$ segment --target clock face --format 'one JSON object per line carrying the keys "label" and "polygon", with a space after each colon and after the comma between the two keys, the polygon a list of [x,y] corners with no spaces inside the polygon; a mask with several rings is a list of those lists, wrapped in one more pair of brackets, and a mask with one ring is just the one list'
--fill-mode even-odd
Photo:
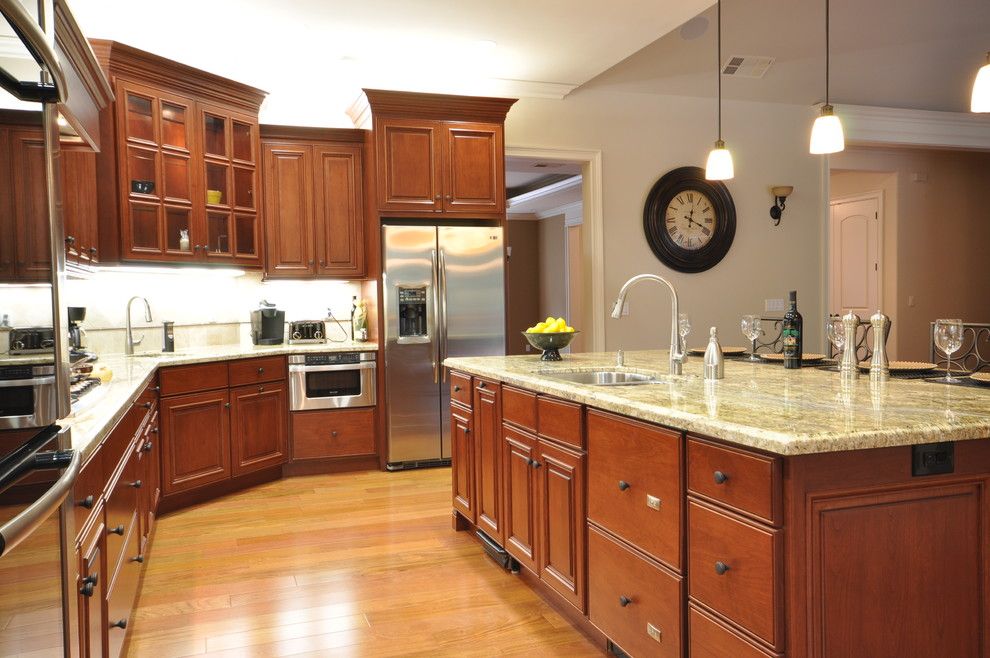
{"label": "clock face", "polygon": [[731,247],[735,232],[735,208],[727,186],[720,181],[709,181],[704,178],[704,170],[698,167],[685,166],[669,171],[656,182],[647,196],[643,218],[645,235],[650,248],[660,261],[674,270],[689,273],[703,272],[713,267],[723,259]]}
{"label": "clock face", "polygon": [[713,202],[706,194],[697,190],[685,190],[674,196],[667,205],[665,213],[665,228],[672,241],[682,248],[691,251],[700,249],[709,244],[716,232],[717,224]]}

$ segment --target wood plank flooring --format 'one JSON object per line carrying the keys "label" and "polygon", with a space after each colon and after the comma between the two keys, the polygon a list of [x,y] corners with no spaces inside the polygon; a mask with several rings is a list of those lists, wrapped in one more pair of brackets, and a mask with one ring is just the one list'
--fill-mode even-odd
{"label": "wood plank flooring", "polygon": [[161,658],[197,655],[223,656],[568,656],[600,656],[604,653],[551,608],[530,587],[494,564],[469,535],[451,530],[449,468],[394,473],[370,472],[297,477],[269,483],[164,517],[159,522],[133,624],[129,655]]}

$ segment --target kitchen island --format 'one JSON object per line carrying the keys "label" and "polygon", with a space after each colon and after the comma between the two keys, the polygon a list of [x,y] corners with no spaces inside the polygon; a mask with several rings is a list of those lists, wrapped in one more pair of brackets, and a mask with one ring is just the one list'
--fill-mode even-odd
{"label": "kitchen island", "polygon": [[[990,389],[901,380],[872,383],[867,375],[847,384],[835,373],[812,368],[788,371],[778,365],[727,360],[724,380],[704,382],[701,357],[687,359],[682,377],[667,376],[666,351],[627,352],[624,366],[616,367],[615,353],[568,355],[562,363],[546,364],[531,356],[450,359],[454,528],[480,530],[492,554],[504,555],[590,634],[600,634],[632,656],[947,656],[990,656],[987,599],[990,588],[990,440]],[[631,386],[602,386],[569,382],[574,373],[607,370],[653,376],[654,382]]]}

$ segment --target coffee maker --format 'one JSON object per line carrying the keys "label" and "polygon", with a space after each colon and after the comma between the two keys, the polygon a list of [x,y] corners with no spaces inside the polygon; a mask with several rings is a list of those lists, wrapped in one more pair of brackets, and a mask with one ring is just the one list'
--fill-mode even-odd
{"label": "coffee maker", "polygon": [[274,345],[283,343],[285,326],[285,312],[275,308],[275,305],[266,301],[262,301],[257,309],[251,311],[251,333],[253,345]]}
{"label": "coffee maker", "polygon": [[86,307],[67,307],[68,327],[68,335],[71,351],[80,351],[84,349],[82,342],[82,337],[86,332],[81,328],[80,323],[84,321],[86,316]]}

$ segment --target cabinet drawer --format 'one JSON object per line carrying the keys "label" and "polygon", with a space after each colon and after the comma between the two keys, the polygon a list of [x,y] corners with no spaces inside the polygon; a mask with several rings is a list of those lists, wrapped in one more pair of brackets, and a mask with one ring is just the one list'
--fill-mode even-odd
{"label": "cabinet drawer", "polygon": [[691,492],[758,518],[772,524],[779,524],[781,520],[780,499],[778,489],[780,485],[780,462],[773,458],[689,437],[687,444],[688,487]]}
{"label": "cabinet drawer", "polygon": [[122,560],[112,583],[108,583],[107,608],[108,642],[109,658],[115,658],[121,656],[128,625],[132,624],[132,614],[139,586],[142,564],[132,559],[137,556],[139,533],[134,528],[132,533],[128,535],[124,552],[128,559]]}
{"label": "cabinet drawer", "polygon": [[371,455],[376,453],[374,408],[361,409],[305,412],[291,412],[292,444],[293,459],[307,459]]}
{"label": "cabinet drawer", "polygon": [[452,401],[455,401],[469,408],[472,406],[472,377],[458,372],[450,371],[450,397]]}
{"label": "cabinet drawer", "polygon": [[74,483],[72,496],[76,536],[78,537],[83,531],[90,517],[96,513],[97,507],[103,492],[104,485],[106,481],[103,468],[101,455],[97,453],[89,460],[81,470]]}
{"label": "cabinet drawer", "polygon": [[688,502],[689,554],[689,593],[692,598],[721,614],[777,649],[781,643],[783,599],[782,592],[782,532],[759,526],[705,504],[692,500]]}
{"label": "cabinet drawer", "polygon": [[162,369],[159,374],[161,396],[167,396],[224,388],[228,388],[228,363],[209,363],[196,365],[180,366]]}
{"label": "cabinet drawer", "polygon": [[728,656],[735,658],[775,658],[780,655],[768,653],[723,624],[707,613],[691,604],[689,608],[689,655],[693,658],[724,658]]}
{"label": "cabinet drawer", "polygon": [[589,531],[589,617],[592,623],[627,653],[633,656],[681,657],[682,580],[675,574],[641,557],[592,526]]}
{"label": "cabinet drawer", "polygon": [[287,369],[285,357],[279,356],[236,361],[229,363],[229,386],[234,387],[242,385],[265,382],[283,380],[287,378]]}
{"label": "cabinet drawer", "polygon": [[681,507],[682,491],[680,462],[681,458],[681,437],[677,432],[597,411],[588,411],[588,482],[589,518],[674,569],[681,569],[681,542],[682,530]]}
{"label": "cabinet drawer", "polygon": [[537,395],[529,392],[503,385],[503,393],[502,406],[503,420],[534,433],[537,431]]}
{"label": "cabinet drawer", "polygon": [[584,448],[584,442],[581,405],[542,396],[539,396],[537,401],[538,413],[538,434],[542,437],[554,440],[580,448]]}

